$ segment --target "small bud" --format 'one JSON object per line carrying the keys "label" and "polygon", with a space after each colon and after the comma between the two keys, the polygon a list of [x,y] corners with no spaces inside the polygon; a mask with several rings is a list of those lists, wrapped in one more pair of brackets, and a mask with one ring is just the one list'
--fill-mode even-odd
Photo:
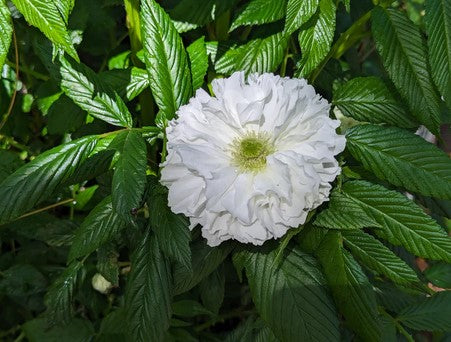
{"label": "small bud", "polygon": [[103,294],[107,294],[109,293],[113,286],[113,285],[100,274],[96,273],[92,278],[92,285],[95,290]]}

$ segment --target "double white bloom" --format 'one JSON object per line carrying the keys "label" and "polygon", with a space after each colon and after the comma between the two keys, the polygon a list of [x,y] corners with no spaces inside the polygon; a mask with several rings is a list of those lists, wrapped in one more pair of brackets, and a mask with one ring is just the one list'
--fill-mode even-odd
{"label": "double white bloom", "polygon": [[171,121],[167,129],[168,153],[162,172],[161,182],[169,188],[169,205],[174,213],[184,213],[190,220],[192,229],[199,223],[202,227],[202,235],[207,239],[210,246],[215,246],[228,239],[235,239],[244,243],[263,244],[266,240],[283,236],[290,227],[296,227],[306,221],[307,213],[328,199],[332,182],[340,171],[335,155],[343,151],[346,138],[335,133],[340,121],[329,119],[329,103],[314,92],[314,88],[301,79],[282,78],[273,74],[251,75],[246,82],[243,72],[238,72],[226,79],[218,79],[211,82],[216,97],[210,96],[200,88],[187,105],[181,107],[178,112],[178,118]]}

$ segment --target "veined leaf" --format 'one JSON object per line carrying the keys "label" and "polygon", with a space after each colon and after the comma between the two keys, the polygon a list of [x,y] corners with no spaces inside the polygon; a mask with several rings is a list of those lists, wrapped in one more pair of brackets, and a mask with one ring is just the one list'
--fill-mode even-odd
{"label": "veined leaf", "polygon": [[265,323],[259,318],[255,318],[251,316],[245,322],[241,324],[234,330],[228,334],[224,342],[238,342],[236,341],[245,342],[280,342],[276,338],[273,333]]}
{"label": "veined leaf", "polygon": [[191,244],[191,249],[192,259],[191,264],[191,268],[187,269],[183,264],[176,264],[174,268],[174,294],[176,295],[190,290],[198,284],[218,267],[230,253],[233,247],[231,244],[223,243],[221,246],[212,248],[205,244],[207,243],[202,239]]}
{"label": "veined leaf", "polygon": [[299,28],[309,20],[316,12],[319,6],[320,0],[288,0],[286,12],[286,19],[284,31],[288,34],[291,34]]}
{"label": "veined leaf", "polygon": [[352,231],[344,231],[342,232],[345,244],[351,251],[354,256],[369,268],[380,274],[383,274],[398,284],[408,284],[414,282],[420,282],[416,274],[403,260],[396,256],[393,252],[374,237],[360,230],[354,230]]}
{"label": "veined leaf", "polygon": [[60,69],[61,79],[61,88],[77,105],[88,112],[92,116],[116,126],[131,127],[133,123],[131,115],[123,101],[112,88],[100,81],[100,79],[93,71],[83,64],[77,64],[61,57],[60,59],[61,65]]}
{"label": "veined leaf", "polygon": [[372,24],[373,36],[375,40],[377,49],[382,58],[383,63],[390,77],[400,93],[405,99],[415,117],[433,133],[437,134],[439,130],[441,113],[440,112],[438,98],[434,90],[431,77],[428,70],[426,53],[420,32],[417,26],[412,23],[401,11],[392,9],[383,9],[377,6],[372,12]]}
{"label": "veined leaf", "polygon": [[72,308],[72,300],[75,286],[79,277],[83,276],[81,271],[83,266],[82,262],[73,262],[64,270],[49,288],[44,300],[47,307],[45,314],[50,324],[53,325],[59,323],[68,323],[72,317],[73,313]]}
{"label": "veined leaf", "polygon": [[188,45],[187,51],[190,63],[190,67],[191,71],[193,91],[195,91],[202,86],[208,67],[208,57],[204,38],[203,36],[198,39],[189,46]]}
{"label": "veined leaf", "polygon": [[409,116],[404,107],[392,94],[392,93],[380,78],[374,77],[359,77],[348,81],[334,92],[333,104],[337,106],[342,111],[344,115],[351,117],[359,121],[375,123],[385,123],[400,127],[411,128],[420,126],[414,119]]}
{"label": "veined leaf", "polygon": [[172,19],[189,25],[191,29],[204,25],[216,19],[220,15],[227,10],[234,4],[235,0],[203,0],[201,7],[198,0],[182,0],[169,12]]}
{"label": "veined leaf", "polygon": [[231,24],[230,31],[232,31],[237,28],[244,25],[254,25],[270,23],[281,19],[284,17],[287,0],[251,0],[241,9],[236,17]]}
{"label": "veined leaf", "polygon": [[11,42],[13,29],[12,25],[11,16],[8,6],[6,4],[5,0],[0,0],[0,32],[2,32],[0,35],[0,69],[1,71],[7,56]]}
{"label": "veined leaf", "polygon": [[172,119],[179,107],[187,102],[192,94],[191,78],[186,53],[181,39],[172,22],[167,13],[153,0],[144,0],[141,4],[141,17],[143,40],[143,44],[145,55],[145,60],[150,81],[150,85],[156,102],[159,106],[160,112],[157,118],[158,123],[164,125],[164,121]]}
{"label": "veined leaf", "polygon": [[302,57],[298,64],[299,68],[296,72],[296,77],[304,77],[310,74],[320,63],[324,59],[328,53],[334,36],[336,16],[335,18],[336,7],[334,0],[320,0],[319,5],[319,13],[310,20],[308,26],[300,30],[299,37],[298,36],[300,47],[301,47]]}
{"label": "veined leaf", "polygon": [[344,316],[346,321],[353,330],[366,341],[380,341],[381,333],[381,326],[378,314],[375,294],[370,283],[358,264],[347,251],[342,248],[342,238],[340,233],[335,231],[329,231],[323,240],[316,254],[323,268],[328,284],[331,289],[338,308]]}
{"label": "veined leaf", "polygon": [[150,83],[149,78],[147,71],[136,67],[132,67],[130,75],[130,80],[127,84],[126,89],[126,96],[128,100],[132,100],[148,87]]}
{"label": "veined leaf", "polygon": [[74,6],[75,2],[75,0],[52,0],[55,4],[59,11],[67,27],[69,16]]}
{"label": "veined leaf", "polygon": [[385,127],[373,125],[359,125],[347,130],[347,147],[353,156],[362,163],[364,167],[372,172],[379,178],[406,189],[427,196],[431,196],[443,199],[451,199],[451,160],[445,153],[415,134],[393,127]]}
{"label": "veined leaf", "polygon": [[182,215],[174,214],[168,206],[167,201],[167,190],[156,181],[149,187],[151,187],[147,201],[150,215],[149,221],[153,231],[154,231],[161,251],[168,257],[178,262],[191,272],[191,252],[189,244],[191,237],[188,220]]}
{"label": "veined leaf", "polygon": [[363,181],[351,181],[344,184],[341,189],[342,194],[357,203],[365,212],[368,217],[377,222],[380,228],[375,230],[377,234],[382,233],[383,237],[391,243],[395,245],[402,245],[410,252],[418,256],[431,259],[451,262],[451,239],[439,225],[419,207],[413,202],[398,192],[389,190],[382,186]]}
{"label": "veined leaf", "polygon": [[85,219],[82,224],[75,233],[75,237],[70,250],[68,259],[71,261],[77,258],[88,255],[107,242],[111,240],[123,229],[127,226],[126,222],[120,218],[113,208],[111,197],[108,196],[93,209]]}
{"label": "veined leaf", "polygon": [[199,284],[200,295],[203,303],[205,307],[213,312],[217,315],[222,304],[224,299],[225,285],[225,269],[223,265],[222,265],[203,280]]}
{"label": "veined leaf", "polygon": [[68,31],[66,25],[67,20],[60,11],[61,7],[58,7],[55,1],[39,0],[12,0],[17,9],[22,13],[28,23],[36,27],[43,32],[45,36],[53,42],[57,47],[61,48],[77,61],[79,61],[77,53],[73,45]]}
{"label": "veined leaf", "polygon": [[88,136],[56,147],[43,153],[30,162],[21,167],[0,183],[0,224],[4,223],[18,217],[22,214],[47,198],[60,186],[66,182],[74,173],[77,169],[88,157],[96,145],[97,136]]}
{"label": "veined leaf", "polygon": [[218,73],[229,74],[237,70],[243,70],[247,75],[254,72],[261,73],[275,71],[282,61],[287,44],[287,39],[282,33],[278,33],[265,38],[252,40],[246,44],[229,50],[215,63],[215,68]]}
{"label": "veined leaf", "polygon": [[98,271],[103,277],[117,287],[119,284],[119,269],[118,260],[119,254],[116,250],[113,243],[112,243],[99,247],[97,254],[97,262],[96,267]]}
{"label": "veined leaf", "polygon": [[426,30],[428,34],[428,44],[431,70],[433,78],[441,94],[447,103],[449,108],[451,108],[451,2],[448,0],[427,0],[425,3],[426,7],[425,20],[426,26]]}
{"label": "veined leaf", "polygon": [[110,146],[117,149],[120,155],[115,165],[115,169],[112,182],[112,202],[114,211],[124,220],[130,222],[134,219],[132,212],[134,208],[139,208],[146,185],[147,151],[145,142],[140,132],[133,130],[127,130],[118,134],[112,142]]}
{"label": "veined leaf", "polygon": [[439,292],[429,298],[424,299],[421,303],[411,305],[402,310],[397,318],[401,323],[415,330],[438,331],[447,331],[451,330],[451,322],[450,318],[451,314],[451,291],[442,291],[444,292]]}
{"label": "veined leaf", "polygon": [[125,304],[128,322],[129,332],[135,341],[162,341],[166,331],[169,327],[171,312],[171,306],[173,287],[170,264],[168,260],[162,255],[158,247],[158,243],[150,230],[147,230],[143,238],[132,255],[132,268],[126,289]]}
{"label": "veined leaf", "polygon": [[283,260],[278,268],[275,264],[276,251],[268,253],[242,251],[235,256],[243,260],[252,295],[258,312],[274,333],[276,337],[283,341],[335,341],[339,340],[338,320],[333,303],[325,290],[325,280],[316,261],[312,257],[294,248]]}

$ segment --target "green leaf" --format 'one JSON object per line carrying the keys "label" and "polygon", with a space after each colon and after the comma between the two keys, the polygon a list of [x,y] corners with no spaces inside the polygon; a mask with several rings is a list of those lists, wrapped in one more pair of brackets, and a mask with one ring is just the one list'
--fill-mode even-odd
{"label": "green leaf", "polygon": [[195,91],[202,86],[208,67],[208,57],[206,49],[204,37],[202,37],[193,42],[187,49],[190,65],[192,77],[192,81],[193,91]]}
{"label": "green leaf", "polygon": [[232,23],[229,31],[232,31],[241,26],[246,25],[256,25],[270,23],[281,19],[284,17],[287,0],[251,0],[242,7],[236,17]]}
{"label": "green leaf", "polygon": [[97,136],[88,136],[56,147],[41,154],[30,162],[21,167],[5,179],[0,184],[0,224],[7,222],[21,215],[50,196],[55,190],[69,179],[77,169],[78,166],[86,160],[96,144]]}
{"label": "green leaf", "polygon": [[177,261],[184,266],[187,270],[191,270],[191,251],[189,245],[191,238],[188,221],[183,215],[174,214],[168,206],[167,201],[167,190],[155,181],[151,186],[147,202],[150,216],[149,221],[153,231],[154,231],[160,248],[165,255],[173,260]]}
{"label": "green leaf", "polygon": [[55,0],[57,1],[53,1],[60,12],[61,15],[64,20],[64,22],[66,25],[68,24],[69,16],[74,6],[75,2],[75,0]]}
{"label": "green leaf", "polygon": [[127,314],[129,332],[133,340],[138,341],[161,341],[169,327],[171,312],[171,307],[173,283],[171,273],[170,263],[161,253],[158,247],[158,243],[150,230],[147,230],[144,236],[134,252],[131,259],[132,265],[131,271],[126,290],[125,303]]}
{"label": "green leaf", "polygon": [[172,311],[174,315],[185,317],[194,317],[200,315],[214,316],[214,314],[201,305],[199,302],[192,300],[184,299],[186,300],[182,300],[172,303]]}
{"label": "green leaf", "polygon": [[11,42],[13,30],[11,16],[10,12],[5,0],[0,0],[0,32],[3,32],[0,36],[0,69],[1,71],[7,56]]}
{"label": "green leaf", "polygon": [[245,342],[278,342],[273,333],[263,321],[259,318],[255,318],[251,316],[245,322],[241,324],[234,330],[228,334],[224,342],[238,342],[236,341]]}
{"label": "green leaf", "polygon": [[319,13],[313,17],[299,33],[299,42],[301,49],[302,57],[298,64],[298,69],[296,72],[296,77],[304,77],[310,74],[321,62],[329,52],[334,35],[335,29],[335,14],[336,8],[334,0],[320,0],[319,5]]}
{"label": "green leaf", "polygon": [[419,121],[435,134],[439,133],[440,119],[440,112],[438,98],[435,92],[428,69],[425,47],[418,27],[411,22],[401,11],[392,9],[383,9],[377,6],[372,12],[372,28],[377,50],[382,58],[383,63],[390,77],[400,93],[407,102],[412,112]]}
{"label": "green leaf", "polygon": [[401,323],[415,330],[438,331],[447,331],[451,330],[451,322],[450,318],[451,314],[451,292],[447,291],[437,293],[431,297],[425,299],[420,303],[411,305],[402,310],[397,318]]}
{"label": "green leaf", "polygon": [[129,82],[127,82],[126,91],[126,96],[128,100],[132,100],[148,87],[149,87],[149,77],[147,71],[136,67],[132,67],[131,69]]}
{"label": "green leaf", "polygon": [[252,40],[246,44],[229,50],[216,62],[215,67],[217,72],[229,75],[236,71],[240,70],[244,71],[247,75],[254,72],[260,73],[269,72],[275,72],[282,61],[287,44],[287,39],[282,33],[278,33],[265,38]]}
{"label": "green leaf", "polygon": [[161,124],[168,120],[172,119],[179,107],[187,102],[192,94],[191,78],[186,53],[182,41],[171,20],[166,12],[153,0],[144,0],[141,4],[141,20],[144,52],[147,70],[149,74],[150,84],[155,101],[159,107],[160,111],[157,117],[157,122]]}
{"label": "green leaf", "polygon": [[395,127],[385,127],[373,125],[359,125],[347,130],[347,147],[353,156],[362,163],[365,168],[372,172],[379,178],[406,189],[427,196],[431,196],[443,199],[451,199],[451,160],[445,153],[432,144],[412,133]]}
{"label": "green leaf", "polygon": [[300,28],[303,24],[307,23],[310,18],[316,13],[319,6],[320,0],[288,0],[286,12],[286,18],[284,31],[288,35]]}
{"label": "green leaf", "polygon": [[115,164],[115,169],[112,182],[112,199],[113,209],[124,221],[133,222],[133,209],[137,209],[141,206],[142,198],[146,185],[147,151],[145,142],[140,132],[135,130],[127,130],[118,134],[112,142],[110,146],[115,147],[119,153],[119,157]]}
{"label": "green leaf", "polygon": [[108,196],[93,209],[85,219],[80,227],[75,233],[75,237],[69,253],[69,261],[88,255],[107,242],[108,242],[115,238],[118,233],[127,226],[126,221],[122,220],[120,216],[114,211],[111,196]]}
{"label": "green leaf", "polygon": [[335,231],[329,231],[316,253],[321,264],[329,286],[331,289],[338,308],[345,318],[349,326],[365,341],[380,341],[381,331],[381,327],[377,309],[375,294],[370,283],[358,264],[347,251],[342,248],[342,238],[340,233]]}
{"label": "green leaf", "polygon": [[428,35],[428,49],[432,76],[441,94],[444,98],[450,109],[451,107],[451,20],[451,2],[448,0],[428,0],[425,2],[426,8],[425,18],[426,28]]}
{"label": "green leaf", "polygon": [[189,25],[191,29],[204,25],[214,20],[227,10],[234,4],[235,0],[206,0],[202,1],[202,5],[200,7],[198,0],[180,0],[177,4],[170,12],[171,18],[175,20]]}
{"label": "green leaf", "polygon": [[[342,194],[357,203],[371,220],[376,222],[380,228],[375,231],[377,234],[381,235],[391,243],[395,245],[402,245],[410,252],[418,256],[431,259],[451,262],[451,240],[444,231],[430,216],[426,215],[420,207],[400,193],[386,189],[382,186],[363,181],[352,181],[344,184],[341,189]],[[342,215],[347,215],[344,211]]]}
{"label": "green leaf", "polygon": [[47,322],[44,318],[36,318],[26,322],[21,327],[26,336],[26,340],[30,342],[55,342],[59,341],[70,342],[78,342],[91,340],[95,334],[95,331],[92,323],[88,320],[76,318],[69,321],[67,325],[55,326],[49,329]]}
{"label": "green leaf", "polygon": [[201,239],[191,244],[191,253],[192,255],[191,268],[187,269],[183,264],[176,264],[174,268],[174,294],[180,294],[193,288],[214,271],[224,260],[228,256],[234,246],[225,242],[218,247],[209,247],[206,243],[204,239]]}
{"label": "green leaf", "polygon": [[72,307],[74,291],[78,278],[83,276],[82,271],[83,264],[80,262],[72,262],[59,276],[49,288],[47,293],[45,296],[45,303],[47,307],[45,314],[50,324],[53,325],[59,323],[68,323],[72,317],[73,313]]}
{"label": "green leaf", "polygon": [[260,315],[274,333],[276,337],[283,341],[338,341],[340,336],[337,315],[332,301],[326,291],[324,278],[315,259],[294,248],[283,260],[279,267],[275,266],[275,251],[268,253],[242,251],[236,257],[245,259],[244,265],[255,305]]}
{"label": "green leaf", "polygon": [[424,272],[424,274],[429,281],[436,286],[447,289],[451,288],[451,264],[443,263],[437,263],[429,266]]}
{"label": "green leaf", "polygon": [[199,285],[201,299],[205,307],[217,315],[222,304],[224,299],[225,285],[225,274],[224,267],[220,266],[203,280],[201,282]]}
{"label": "green leaf", "polygon": [[57,6],[56,1],[36,0],[12,0],[17,9],[22,13],[28,23],[36,27],[59,48],[61,48],[71,56],[78,61],[78,56],[76,51],[72,44],[71,38],[66,26],[67,18],[60,11],[60,7]]}
{"label": "green leaf", "polygon": [[61,67],[60,66],[61,81],[61,88],[75,103],[94,117],[107,122],[113,125],[127,127],[131,127],[133,123],[131,115],[123,101],[111,87],[101,81],[98,75],[97,75],[84,64],[79,64],[60,57]]}
{"label": "green leaf", "polygon": [[115,249],[113,244],[105,244],[98,249],[97,254],[97,262],[96,266],[98,271],[103,277],[117,287],[119,284],[119,271],[118,260],[119,254]]}
{"label": "green leaf", "polygon": [[345,244],[350,250],[352,254],[366,266],[380,274],[383,274],[393,281],[399,284],[409,284],[415,282],[420,282],[415,272],[401,259],[397,256],[388,248],[378,240],[372,236],[360,230],[354,230],[352,231],[344,231],[342,232]]}
{"label": "green leaf", "polygon": [[339,87],[334,93],[333,104],[337,106],[341,110],[344,115],[351,117],[359,121],[375,123],[385,123],[399,127],[410,128],[418,127],[419,125],[414,119],[410,117],[403,105],[395,98],[390,90],[380,78],[376,77],[359,77],[351,80]]}

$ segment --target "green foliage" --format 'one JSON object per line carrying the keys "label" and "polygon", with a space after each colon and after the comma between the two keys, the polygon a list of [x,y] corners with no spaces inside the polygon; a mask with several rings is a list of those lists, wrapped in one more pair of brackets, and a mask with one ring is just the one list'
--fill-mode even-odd
{"label": "green foliage", "polygon": [[438,100],[427,65],[426,49],[419,30],[402,12],[391,9],[383,9],[377,6],[372,13],[372,27],[377,49],[382,58],[385,67],[390,77],[400,93],[408,103],[410,109],[417,119],[434,133],[438,133],[440,121],[440,113]]}
{"label": "green foliage", "polygon": [[[386,1],[280,0],[51,0],[0,0],[0,305],[1,309],[0,336],[1,341],[244,341],[410,341],[428,339],[433,342],[444,341],[450,336],[451,240],[449,236],[451,209],[451,166],[447,125],[451,106],[451,0]],[[330,115],[342,121],[337,131],[346,136],[346,149],[337,159],[342,169],[331,187],[328,201],[310,212],[306,223],[292,229],[280,239],[256,247],[229,240],[215,247],[208,246],[196,219],[174,213],[168,205],[168,191],[159,181],[167,153],[166,131],[179,110],[200,89],[214,96],[211,82],[239,71],[249,74],[271,72],[284,77],[304,77],[331,106]],[[413,133],[423,124],[437,137],[435,145]],[[246,103],[236,103],[233,108],[251,110]],[[326,196],[330,189],[320,187]]]}

